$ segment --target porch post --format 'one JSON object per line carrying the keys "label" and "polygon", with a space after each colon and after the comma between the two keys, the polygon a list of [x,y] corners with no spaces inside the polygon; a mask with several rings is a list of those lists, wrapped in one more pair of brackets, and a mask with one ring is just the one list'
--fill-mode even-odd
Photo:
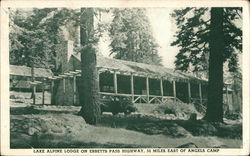
{"label": "porch post", "polygon": [[115,71],[114,72],[113,76],[114,82],[114,93],[117,94],[117,75]]}
{"label": "porch post", "polygon": [[148,104],[149,102],[149,77],[147,75],[146,80],[146,89],[147,99]]}
{"label": "porch post", "polygon": [[188,82],[188,95],[189,103],[191,103],[191,85],[189,81]]}
{"label": "porch post", "polygon": [[173,92],[174,98],[174,102],[176,102],[176,83],[174,79],[173,82]]}
{"label": "porch post", "polygon": [[98,88],[98,94],[100,91],[100,73],[101,73],[98,69],[97,76]]}
{"label": "porch post", "polygon": [[63,76],[63,105],[65,105],[65,95],[66,97],[65,92],[65,78]]}
{"label": "porch post", "polygon": [[163,98],[164,94],[163,89],[163,78],[160,78],[160,86],[161,100],[163,104]]}
{"label": "porch post", "polygon": [[74,75],[73,78],[73,105],[77,104],[76,103],[76,75]]}
{"label": "porch post", "polygon": [[54,80],[52,78],[51,85],[51,91],[50,89],[51,93],[51,104],[55,104],[53,103],[54,101]]}
{"label": "porch post", "polygon": [[199,85],[199,94],[200,100],[200,104],[202,104],[202,87],[200,82]]}
{"label": "porch post", "polygon": [[131,92],[132,98],[132,102],[134,102],[134,80],[132,72],[131,74],[131,80],[130,78],[131,86]]}
{"label": "porch post", "polygon": [[37,104],[36,103],[36,84],[33,84],[33,94],[34,92],[33,99],[33,105]]}
{"label": "porch post", "polygon": [[226,83],[226,102],[229,107],[229,103],[228,92],[228,87]]}
{"label": "porch post", "polygon": [[42,103],[44,106],[45,102],[45,87],[43,82],[42,84]]}

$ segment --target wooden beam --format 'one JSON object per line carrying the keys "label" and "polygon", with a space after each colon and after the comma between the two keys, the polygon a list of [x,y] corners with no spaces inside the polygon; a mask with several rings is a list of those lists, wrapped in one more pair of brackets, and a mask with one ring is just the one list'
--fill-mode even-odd
{"label": "wooden beam", "polygon": [[176,96],[177,98],[176,93],[176,83],[174,79],[173,84],[173,92],[174,98],[174,102],[176,102]]}
{"label": "wooden beam", "polygon": [[160,89],[161,95],[163,98],[164,95],[163,84],[163,80],[164,79],[160,78]]}
{"label": "wooden beam", "polygon": [[73,105],[77,104],[76,103],[76,76],[73,76]]}
{"label": "wooden beam", "polygon": [[81,72],[73,71],[69,71],[69,73],[73,74],[77,74]]}
{"label": "wooden beam", "polygon": [[188,82],[188,98],[190,104],[191,102],[191,85],[189,81]]}
{"label": "wooden beam", "polygon": [[28,82],[30,83],[30,85],[34,86],[32,85],[37,85],[43,83],[40,81],[32,81]]}
{"label": "wooden beam", "polygon": [[66,97],[65,90],[65,78],[63,78],[63,105],[65,105],[65,95]]}
{"label": "wooden beam", "polygon": [[147,75],[146,80],[146,88],[147,100],[148,104],[149,102],[149,88],[150,90],[149,85],[149,77]]}
{"label": "wooden beam", "polygon": [[36,103],[36,85],[32,85],[34,86],[32,87],[34,95],[33,96],[33,105],[37,104]]}
{"label": "wooden beam", "polygon": [[42,103],[44,106],[45,102],[45,84],[43,82],[42,87]]}
{"label": "wooden beam", "polygon": [[200,104],[202,104],[202,87],[200,82],[199,84],[199,92]]}
{"label": "wooden beam", "polygon": [[64,74],[63,74],[62,74],[57,77],[62,78],[64,78],[68,76]]}
{"label": "wooden beam", "polygon": [[117,88],[117,73],[115,72],[113,73],[114,87],[114,93],[117,94],[118,93]]}
{"label": "wooden beam", "polygon": [[53,76],[54,79],[60,79],[62,77],[57,76]]}
{"label": "wooden beam", "polygon": [[97,80],[98,84],[97,86],[98,88],[97,89],[99,93],[100,91],[100,74],[101,73],[97,72]]}
{"label": "wooden beam", "polygon": [[131,92],[132,98],[132,102],[134,102],[134,77],[132,73],[131,75],[131,80],[130,78],[131,86]]}
{"label": "wooden beam", "polygon": [[225,86],[226,90],[226,102],[229,107],[229,103],[228,92],[228,85]]}
{"label": "wooden beam", "polygon": [[54,80],[52,80],[51,83],[51,104],[55,104],[53,103],[54,101]]}
{"label": "wooden beam", "polygon": [[64,75],[69,76],[67,77],[72,76],[75,74],[70,72],[68,73],[64,73]]}
{"label": "wooden beam", "polygon": [[163,86],[164,88],[163,83],[163,78],[160,78],[160,86],[161,100],[162,104],[164,101],[163,96],[164,98],[164,91]]}

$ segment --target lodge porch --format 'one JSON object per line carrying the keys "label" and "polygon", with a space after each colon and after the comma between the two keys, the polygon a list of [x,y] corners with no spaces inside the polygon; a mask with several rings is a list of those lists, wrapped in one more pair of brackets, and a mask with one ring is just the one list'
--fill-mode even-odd
{"label": "lodge porch", "polygon": [[[106,99],[114,97],[114,96],[129,97],[133,103],[162,104],[169,102],[167,101],[175,102],[192,103],[205,105],[206,101],[206,90],[207,84],[203,82],[185,80],[181,79],[175,79],[171,77],[164,77],[156,75],[141,73],[137,73],[127,72],[116,70],[104,68],[98,68],[99,82],[99,92],[102,99]],[[72,105],[79,105],[78,96],[77,85],[81,80],[81,70],[76,70],[74,71],[70,71],[61,75],[47,78],[51,81],[52,103],[58,103],[58,98],[55,98],[55,83],[62,82],[62,94],[59,95],[63,98],[61,102],[65,103],[65,101],[70,102],[64,99],[72,93],[71,100]],[[71,90],[70,93],[66,90]],[[56,90],[58,91],[58,87]]]}

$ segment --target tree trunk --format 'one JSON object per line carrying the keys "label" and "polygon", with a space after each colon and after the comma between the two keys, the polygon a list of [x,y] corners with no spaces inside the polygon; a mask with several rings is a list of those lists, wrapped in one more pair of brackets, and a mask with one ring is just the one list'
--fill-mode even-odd
{"label": "tree trunk", "polygon": [[211,122],[223,122],[223,52],[224,48],[223,29],[223,8],[212,8],[211,11],[211,28],[209,44],[210,48],[209,63],[209,72],[208,93],[208,99],[206,115],[204,119]]}
{"label": "tree trunk", "polygon": [[[34,82],[35,80],[34,72],[35,74],[34,67],[34,59],[32,56],[31,60],[32,58],[31,63],[31,81]],[[33,102],[35,99],[35,92],[34,85],[32,85],[32,89],[31,93],[32,91],[31,98],[32,100],[33,98]],[[33,103],[34,105],[34,101]]]}
{"label": "tree trunk", "polygon": [[79,113],[84,118],[87,123],[92,124],[97,124],[100,114],[100,105],[99,107],[100,100],[98,90],[99,92],[99,85],[98,74],[96,66],[96,50],[94,46],[93,40],[94,26],[94,13],[92,8],[81,8],[81,17],[80,38],[81,46],[84,47],[81,52],[81,71],[82,69],[81,82],[80,89],[79,91],[80,103],[82,107]]}

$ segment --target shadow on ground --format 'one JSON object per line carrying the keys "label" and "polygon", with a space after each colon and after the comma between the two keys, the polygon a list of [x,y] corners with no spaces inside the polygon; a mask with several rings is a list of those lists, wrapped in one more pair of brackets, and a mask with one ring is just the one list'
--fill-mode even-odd
{"label": "shadow on ground", "polygon": [[200,120],[195,121],[185,120],[169,120],[157,118],[149,115],[137,114],[125,115],[121,114],[114,116],[110,114],[106,114],[102,115],[100,123],[96,126],[92,126],[85,123],[84,119],[76,114],[79,108],[61,107],[51,107],[38,109],[40,106],[14,107],[10,109],[11,116],[10,119],[11,148],[94,148],[120,148],[153,147],[163,147],[167,148],[180,147],[184,144],[196,144],[190,148],[197,147],[239,148],[242,144],[242,124],[234,124],[210,123]]}

